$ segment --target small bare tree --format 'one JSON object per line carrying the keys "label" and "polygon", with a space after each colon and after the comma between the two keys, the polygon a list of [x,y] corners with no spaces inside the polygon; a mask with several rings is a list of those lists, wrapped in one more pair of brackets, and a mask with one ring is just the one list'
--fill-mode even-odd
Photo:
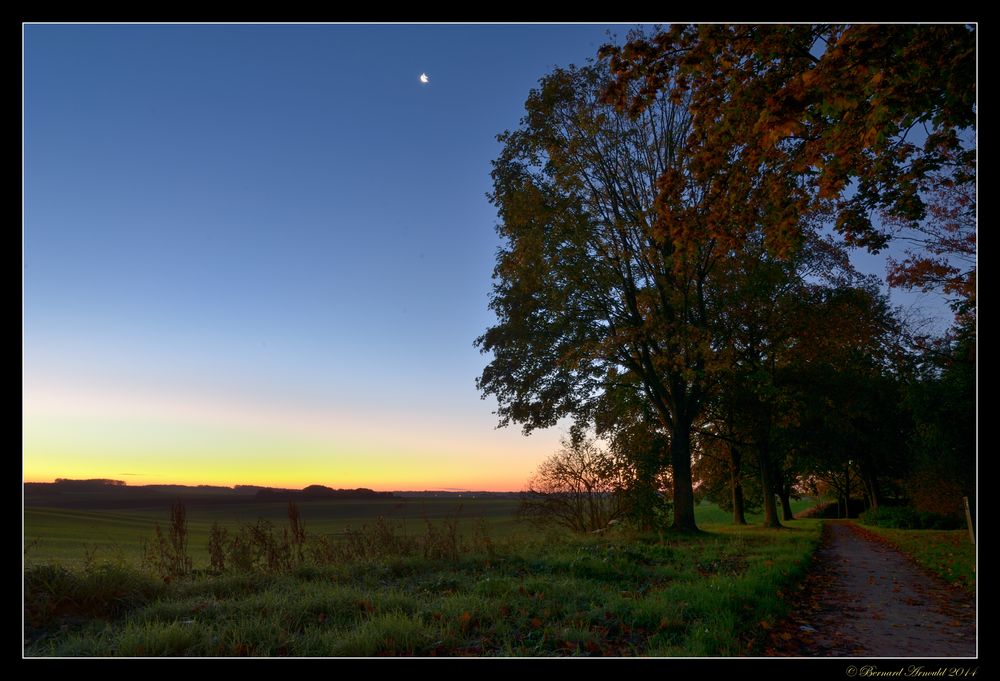
{"label": "small bare tree", "polygon": [[593,440],[582,438],[576,441],[564,438],[560,450],[540,465],[522,496],[519,512],[523,518],[537,522],[552,522],[578,532],[593,532],[607,527],[611,521],[619,519],[625,512],[625,495],[630,477],[630,470],[627,464],[608,451],[599,448]]}

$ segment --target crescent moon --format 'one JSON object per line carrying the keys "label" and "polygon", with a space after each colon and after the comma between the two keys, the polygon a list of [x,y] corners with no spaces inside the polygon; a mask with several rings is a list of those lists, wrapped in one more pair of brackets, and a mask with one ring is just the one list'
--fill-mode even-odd
{"label": "crescent moon", "polygon": [[429,83],[429,79],[426,73],[422,73],[419,77],[420,82],[424,84],[425,84]]}

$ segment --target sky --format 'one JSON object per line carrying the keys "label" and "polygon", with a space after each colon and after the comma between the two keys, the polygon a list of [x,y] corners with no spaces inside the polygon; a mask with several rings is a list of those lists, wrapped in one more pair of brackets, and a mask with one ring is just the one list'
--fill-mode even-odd
{"label": "sky", "polygon": [[552,67],[586,63],[613,31],[622,36],[630,27],[590,25],[34,25],[24,26],[23,75],[23,476],[28,482],[68,478],[112,478],[135,484],[160,483],[434,489],[518,490],[542,460],[558,450],[561,426],[524,437],[517,426],[498,430],[493,399],[481,400],[474,383],[488,360],[472,344],[494,321],[488,301],[496,249],[496,210],[488,202],[490,163],[501,151],[495,135],[517,126],[529,91]]}
{"label": "sky", "polygon": [[556,65],[583,64],[607,39],[605,26],[113,25],[26,25],[24,29],[24,201],[23,206],[24,480],[102,477],[145,483],[366,486],[378,489],[520,489],[537,465],[558,448],[561,427],[524,437],[517,427],[496,430],[495,401],[481,399],[474,382],[488,360],[472,344],[494,320],[487,302],[496,248],[496,212],[488,201],[490,163],[501,149],[495,135],[518,125],[529,90]]}

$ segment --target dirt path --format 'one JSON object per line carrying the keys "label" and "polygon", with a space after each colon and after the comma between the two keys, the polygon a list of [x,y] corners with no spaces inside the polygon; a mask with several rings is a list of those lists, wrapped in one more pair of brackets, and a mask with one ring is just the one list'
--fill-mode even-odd
{"label": "dirt path", "polygon": [[899,552],[864,537],[850,522],[827,521],[822,544],[816,555],[818,567],[810,576],[803,591],[796,599],[798,606],[794,615],[771,632],[768,654],[807,656],[937,657],[972,657],[976,655],[975,602],[970,594],[930,576]]}

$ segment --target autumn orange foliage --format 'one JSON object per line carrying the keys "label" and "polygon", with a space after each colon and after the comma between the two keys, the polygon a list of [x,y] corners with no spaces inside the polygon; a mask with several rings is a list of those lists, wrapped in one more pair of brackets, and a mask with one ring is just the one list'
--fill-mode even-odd
{"label": "autumn orange foliage", "polygon": [[[878,251],[887,246],[901,224],[926,228],[925,253],[912,252],[904,261],[894,263],[889,279],[894,285],[917,286],[939,285],[973,303],[974,268],[957,270],[946,255],[975,253],[974,215],[976,95],[976,30],[966,25],[675,25],[654,35],[633,34],[624,46],[605,45],[600,54],[609,60],[615,79],[604,99],[637,116],[664,91],[677,100],[689,100],[694,122],[687,142],[696,160],[689,168],[696,180],[712,180],[708,224],[738,240],[746,230],[762,225],[775,252],[786,253],[800,238],[800,218],[816,211],[832,211],[847,243]],[[659,184],[661,220],[672,226],[670,211],[679,176],[664,173]],[[877,214],[889,218],[889,227],[872,222]],[[961,211],[961,227],[956,234],[955,210]],[[683,231],[671,230],[675,239],[685,239]]]}

